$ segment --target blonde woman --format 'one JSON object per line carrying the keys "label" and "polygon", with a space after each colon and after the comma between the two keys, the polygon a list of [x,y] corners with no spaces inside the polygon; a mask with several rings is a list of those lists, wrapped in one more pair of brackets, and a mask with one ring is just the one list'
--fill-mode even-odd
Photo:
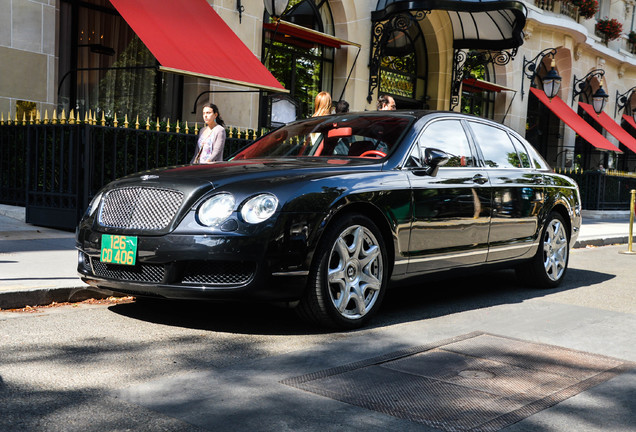
{"label": "blonde woman", "polygon": [[327,92],[322,91],[316,95],[315,102],[315,109],[314,113],[312,117],[328,115],[331,114],[332,104],[332,100],[330,94]]}

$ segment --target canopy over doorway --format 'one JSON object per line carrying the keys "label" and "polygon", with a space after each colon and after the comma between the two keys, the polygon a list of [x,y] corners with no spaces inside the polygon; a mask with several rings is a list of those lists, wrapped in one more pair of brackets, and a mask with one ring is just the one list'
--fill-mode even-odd
{"label": "canopy over doorway", "polygon": [[501,51],[511,49],[513,53],[494,54],[483,57],[489,61],[498,61],[498,64],[507,64],[514,56],[518,47],[523,44],[523,30],[526,20],[527,10],[522,1],[484,0],[379,0],[376,11],[372,12],[372,23],[373,21],[369,89],[369,101],[379,84],[378,74],[384,47],[394,31],[403,31],[413,24],[423,19],[433,10],[443,10],[448,13],[453,29],[453,46],[455,50],[451,106],[455,106],[459,100],[459,90],[465,76],[462,60],[466,61],[466,55],[457,54],[461,50]]}
{"label": "canopy over doorway", "polygon": [[[171,0],[109,0],[157,59],[162,71],[188,75],[274,92],[288,92],[220,17],[206,0],[190,0],[183,2]],[[219,43],[210,43],[209,38],[220,41]],[[207,34],[201,29],[212,29]],[[206,40],[201,42],[204,34]]]}

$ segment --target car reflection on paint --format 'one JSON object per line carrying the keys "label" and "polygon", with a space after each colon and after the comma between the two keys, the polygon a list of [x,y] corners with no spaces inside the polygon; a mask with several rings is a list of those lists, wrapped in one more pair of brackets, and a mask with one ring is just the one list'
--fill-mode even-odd
{"label": "car reflection on paint", "polygon": [[530,145],[514,131],[491,121],[456,113],[382,111],[317,117],[295,122],[267,134],[226,161],[211,164],[170,167],[123,178],[106,185],[95,197],[77,228],[78,270],[83,280],[93,286],[135,295],[172,299],[258,299],[293,304],[301,317],[324,326],[351,328],[362,326],[377,312],[388,287],[400,281],[440,271],[462,269],[481,270],[495,266],[515,267],[524,281],[538,287],[556,287],[566,275],[570,247],[576,240],[581,222],[578,186],[568,177],[556,175]]}

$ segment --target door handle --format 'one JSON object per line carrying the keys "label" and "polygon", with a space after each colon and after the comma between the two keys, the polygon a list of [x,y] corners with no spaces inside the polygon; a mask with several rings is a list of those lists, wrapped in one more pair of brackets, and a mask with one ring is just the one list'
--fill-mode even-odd
{"label": "door handle", "polygon": [[472,179],[474,183],[483,184],[487,183],[488,181],[487,177],[484,177],[484,176],[480,174],[475,174]]}

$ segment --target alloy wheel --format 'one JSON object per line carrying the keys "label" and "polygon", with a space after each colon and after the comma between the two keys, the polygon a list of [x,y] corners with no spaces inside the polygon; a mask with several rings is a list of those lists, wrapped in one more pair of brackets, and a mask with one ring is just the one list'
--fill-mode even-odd
{"label": "alloy wheel", "polygon": [[328,263],[327,278],[330,297],[333,305],[341,316],[348,319],[358,319],[366,315],[374,306],[379,296],[383,277],[384,265],[378,240],[368,228],[360,225],[354,225],[347,228],[338,236],[331,250]]}
{"label": "alloy wheel", "polygon": [[566,270],[568,254],[568,237],[563,223],[557,219],[552,219],[549,224],[546,230],[543,244],[544,258],[544,266],[547,276],[553,281],[558,281]]}

